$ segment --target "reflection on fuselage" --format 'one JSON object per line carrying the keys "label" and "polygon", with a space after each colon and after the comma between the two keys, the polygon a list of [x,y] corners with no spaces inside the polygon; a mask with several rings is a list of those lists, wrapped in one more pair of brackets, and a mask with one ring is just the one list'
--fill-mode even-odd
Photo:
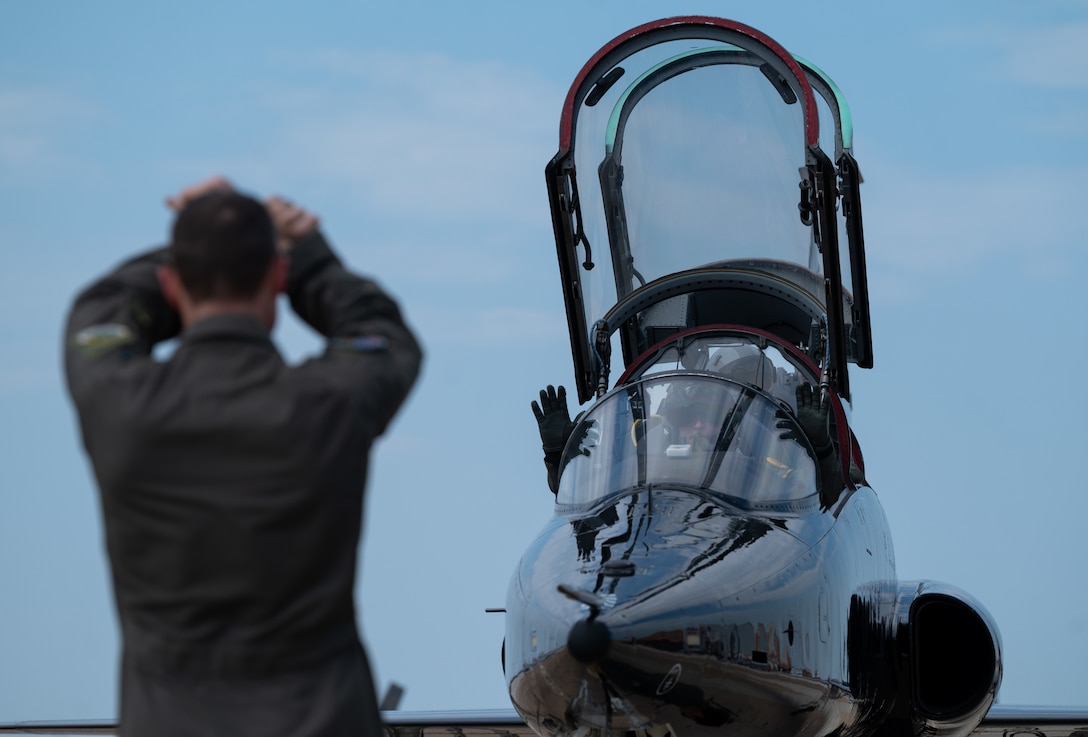
{"label": "reflection on fuselage", "polygon": [[[624,493],[589,510],[561,512],[534,546],[533,560],[517,574],[536,629],[518,643],[507,641],[509,663],[533,664],[512,677],[511,692],[520,713],[539,715],[541,733],[565,733],[576,724],[603,730],[642,729],[669,724],[687,734],[710,734],[726,722],[740,735],[763,735],[771,724],[787,730],[821,728],[839,719],[858,719],[845,690],[846,664],[839,614],[858,580],[873,580],[890,571],[890,559],[873,540],[844,540],[833,530],[834,518],[807,504],[778,512],[744,511],[711,494],[657,486]],[[570,625],[588,618],[603,625],[611,641],[605,658],[581,663],[566,646]],[[866,490],[853,496],[847,517],[873,512],[874,497]],[[882,554],[868,557],[863,571],[851,558],[859,544]],[[580,601],[557,592],[559,585],[593,595]]]}

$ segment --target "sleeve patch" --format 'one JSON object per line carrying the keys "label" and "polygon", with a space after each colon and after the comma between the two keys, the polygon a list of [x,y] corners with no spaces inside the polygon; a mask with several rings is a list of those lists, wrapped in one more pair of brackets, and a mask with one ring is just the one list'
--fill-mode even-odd
{"label": "sleeve patch", "polygon": [[81,330],[75,334],[73,341],[75,346],[88,357],[93,358],[99,356],[116,348],[136,343],[136,337],[127,325],[115,323],[109,323],[90,326]]}
{"label": "sleeve patch", "polygon": [[330,349],[335,350],[341,350],[359,353],[378,352],[386,350],[389,346],[389,340],[385,336],[377,335],[363,335],[363,336],[331,338],[329,345]]}

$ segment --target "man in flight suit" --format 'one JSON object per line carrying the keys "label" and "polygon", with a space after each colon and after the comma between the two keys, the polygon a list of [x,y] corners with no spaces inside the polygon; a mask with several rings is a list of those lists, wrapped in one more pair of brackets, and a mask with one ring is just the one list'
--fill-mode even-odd
{"label": "man in flight suit", "polygon": [[[76,299],[68,320],[65,345],[67,379],[99,490],[123,648],[120,681],[120,735],[379,735],[382,729],[371,676],[357,628],[353,594],[369,450],[406,397],[418,373],[422,353],[394,303],[373,281],[349,273],[324,239],[312,214],[278,197],[261,204],[217,178],[189,188],[168,202],[177,212],[170,246],[136,256],[87,287]],[[286,364],[269,338],[280,292],[286,292],[296,314],[328,340],[323,354],[293,367]],[[166,361],[152,358],[152,346],[180,334],[178,349]]]}

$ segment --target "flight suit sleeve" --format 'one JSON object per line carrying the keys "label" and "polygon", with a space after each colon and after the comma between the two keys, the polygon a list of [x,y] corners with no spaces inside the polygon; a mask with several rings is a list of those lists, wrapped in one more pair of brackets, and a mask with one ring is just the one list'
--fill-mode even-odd
{"label": "flight suit sleeve", "polygon": [[69,313],[65,331],[64,348],[66,374],[70,392],[77,405],[82,407],[84,399],[121,367],[141,358],[148,359],[155,344],[180,334],[181,326],[179,315],[165,300],[158,284],[157,267],[171,263],[167,248],[159,248],[133,257],[91,284],[78,294]]}
{"label": "flight suit sleeve", "polygon": [[842,492],[844,483],[841,465],[841,457],[834,447],[834,443],[829,440],[827,447],[816,452],[820,475],[820,493],[822,504],[829,509]]}
{"label": "flight suit sleeve", "polygon": [[332,380],[351,389],[361,401],[375,425],[375,436],[382,433],[406,397],[418,375],[422,359],[422,351],[416,339],[403,320],[398,306],[374,281],[349,272],[319,232],[295,245],[291,252],[287,290],[292,308],[300,318],[328,339],[326,352],[311,368],[322,371]]}

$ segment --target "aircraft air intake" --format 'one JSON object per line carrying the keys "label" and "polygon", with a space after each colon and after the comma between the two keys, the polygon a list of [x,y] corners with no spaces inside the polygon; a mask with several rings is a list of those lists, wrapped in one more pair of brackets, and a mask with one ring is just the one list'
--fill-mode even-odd
{"label": "aircraft air intake", "polygon": [[965,734],[984,716],[994,701],[1002,676],[1001,647],[995,624],[986,610],[968,594],[952,586],[929,582],[901,583],[899,599],[900,620],[896,639],[899,651],[908,654],[907,673],[900,673],[899,697],[909,699],[911,720],[915,725],[924,727],[927,733],[946,737]]}
{"label": "aircraft air intake", "polygon": [[997,665],[997,654],[994,642],[981,616],[964,602],[948,596],[936,595],[916,602],[911,635],[912,658],[914,662],[914,685],[918,708],[932,718],[957,716],[977,706],[993,687]]}

